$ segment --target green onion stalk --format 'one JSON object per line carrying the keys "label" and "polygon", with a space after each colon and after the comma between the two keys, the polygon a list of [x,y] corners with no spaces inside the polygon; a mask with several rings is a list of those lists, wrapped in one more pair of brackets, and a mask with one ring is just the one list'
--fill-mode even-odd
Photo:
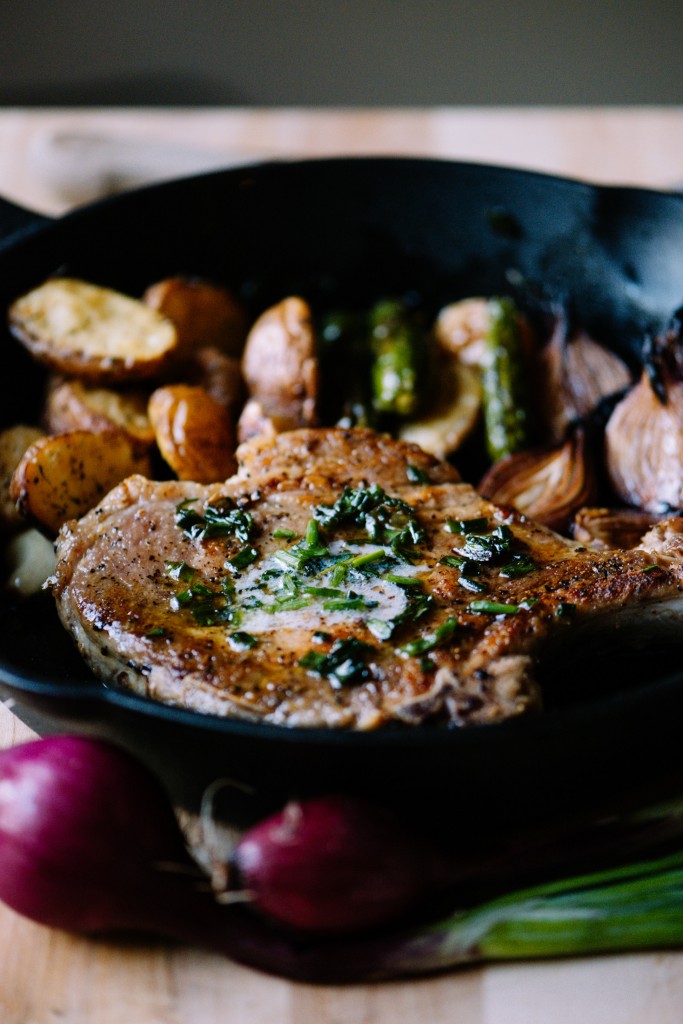
{"label": "green onion stalk", "polygon": [[571,957],[632,951],[671,949],[683,946],[683,851],[668,856],[518,890],[468,909],[455,911],[435,921],[392,932],[315,941],[271,929],[255,915],[239,907],[229,908],[234,914],[216,946],[241,963],[294,980],[322,983],[359,983],[430,974],[479,964]]}

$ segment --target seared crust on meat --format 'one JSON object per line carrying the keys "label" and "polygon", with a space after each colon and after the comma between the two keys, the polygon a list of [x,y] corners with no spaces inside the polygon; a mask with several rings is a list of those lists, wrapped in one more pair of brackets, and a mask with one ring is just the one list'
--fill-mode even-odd
{"label": "seared crust on meat", "polygon": [[[366,430],[307,429],[245,444],[238,452],[239,472],[224,484],[207,486],[177,481],[158,483],[134,476],[115,488],[95,510],[64,527],[57,542],[58,563],[52,586],[60,616],[97,676],[158,700],[204,712],[290,726],[371,729],[395,720],[410,724],[438,718],[459,725],[494,722],[540,708],[541,701],[533,670],[540,649],[572,628],[681,599],[683,583],[682,564],[649,535],[648,546],[630,551],[592,552],[482,498],[451,469],[415,447]],[[357,488],[375,484],[410,507],[423,533],[410,561],[361,582],[345,580],[341,588],[375,598],[377,609],[325,610],[318,595],[302,606],[277,608],[277,592],[285,573],[275,554],[292,548],[296,540],[273,536],[284,529],[303,539],[318,506],[335,504],[345,486]],[[250,544],[257,553],[252,564],[236,571],[229,561],[244,550],[244,540],[233,535],[208,536],[179,527],[176,508],[183,503],[201,518],[208,506],[227,498],[253,518]],[[478,563],[475,593],[457,560],[468,539],[453,530],[453,521],[486,520],[485,534],[499,530],[516,557],[527,560],[524,574],[509,571],[508,556]],[[243,615],[241,623],[201,624],[177,595],[190,585],[177,578],[180,565],[191,567],[194,579],[217,595],[230,579]],[[329,653],[336,642],[352,639],[363,644],[365,672],[344,682],[299,662],[311,652]],[[416,588],[432,602],[418,621],[405,620],[389,639],[379,639],[371,621],[400,611]],[[348,553],[378,550],[355,525],[331,529],[321,520],[320,542]],[[330,573],[324,568],[301,583],[329,587]],[[234,639],[236,632],[245,631],[257,643],[246,648]],[[474,604],[483,600],[508,607],[505,613]],[[678,534],[683,523],[672,519],[669,531]],[[396,576],[409,578],[408,585],[390,582]]]}

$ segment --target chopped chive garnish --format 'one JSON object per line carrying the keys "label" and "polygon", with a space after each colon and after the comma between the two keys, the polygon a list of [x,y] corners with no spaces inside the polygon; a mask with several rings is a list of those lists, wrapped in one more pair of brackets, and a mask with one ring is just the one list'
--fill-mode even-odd
{"label": "chopped chive garnish", "polygon": [[479,580],[473,579],[461,573],[458,583],[467,590],[477,593],[485,593],[488,589],[487,585]]}
{"label": "chopped chive garnish", "polygon": [[243,548],[235,555],[228,560],[225,567],[238,571],[245,568],[254,562],[259,556],[258,550],[248,545]]}
{"label": "chopped chive garnish", "polygon": [[288,549],[283,549],[275,552],[273,557],[279,562],[289,568],[300,569],[303,560],[301,555],[295,553]]}
{"label": "chopped chive garnish", "polygon": [[646,573],[656,569],[659,567],[655,564],[653,564],[648,566],[644,567],[642,571]]}
{"label": "chopped chive garnish", "polygon": [[297,610],[309,606],[312,602],[312,598],[308,596],[299,596],[275,601],[269,605],[261,605],[264,611],[272,614],[283,612]]}
{"label": "chopped chive garnish", "polygon": [[319,527],[318,523],[315,519],[311,519],[308,523],[305,535],[305,545],[310,548],[313,547],[317,547],[319,542]]}
{"label": "chopped chive garnish", "polygon": [[491,614],[514,614],[518,612],[522,606],[517,604],[506,604],[485,600],[476,600],[469,603],[469,610],[475,612]]}
{"label": "chopped chive garnish", "polygon": [[391,573],[384,575],[383,579],[388,582],[396,584],[400,586],[424,586],[421,580],[415,577],[404,576]]}
{"label": "chopped chive garnish", "polygon": [[369,601],[359,596],[355,596],[336,600],[323,601],[323,610],[328,611],[363,610],[377,607],[378,602],[374,601]]}
{"label": "chopped chive garnish", "polygon": [[438,564],[453,568],[462,569],[466,563],[466,559],[455,555],[449,555],[440,559]]}
{"label": "chopped chive garnish", "polygon": [[508,578],[517,578],[533,571],[538,567],[530,556],[523,554],[513,554],[511,560],[499,568],[499,575]]}
{"label": "chopped chive garnish", "polygon": [[370,678],[372,674],[365,659],[375,651],[372,646],[354,638],[336,641],[328,653],[309,651],[299,660],[299,665],[329,679],[332,686],[337,687],[362,682]]}
{"label": "chopped chive garnish", "polygon": [[167,630],[163,627],[156,627],[147,632],[145,635],[148,638],[153,638],[162,637],[167,634]]}
{"label": "chopped chive garnish", "polygon": [[434,632],[418,638],[406,644],[399,649],[400,652],[412,656],[422,655],[448,642],[454,635],[458,627],[458,621],[454,618],[450,617],[438,626]]}
{"label": "chopped chive garnish", "polygon": [[344,596],[344,592],[340,589],[336,588],[330,588],[311,586],[307,586],[303,588],[305,593],[317,597],[336,598],[340,598]]}
{"label": "chopped chive garnish", "polygon": [[445,529],[452,534],[458,534],[462,535],[475,534],[487,529],[489,525],[487,517],[479,517],[466,520],[459,520],[447,519]]}
{"label": "chopped chive garnish", "polygon": [[295,539],[297,535],[296,531],[288,528],[283,527],[279,527],[274,530],[272,535],[274,539]]}
{"label": "chopped chive garnish", "polygon": [[196,570],[184,561],[177,562],[171,561],[165,561],[165,571],[172,579],[187,582],[191,581],[196,574]]}
{"label": "chopped chive garnish", "polygon": [[390,639],[394,631],[394,626],[391,621],[375,618],[369,618],[366,623],[367,627],[376,638],[382,641]]}
{"label": "chopped chive garnish", "polygon": [[417,466],[411,464],[406,467],[406,473],[408,481],[412,483],[427,483],[429,478],[427,472],[423,469]]}
{"label": "chopped chive garnish", "polygon": [[177,525],[193,539],[204,539],[225,536],[234,536],[245,543],[253,536],[255,525],[252,516],[247,512],[236,507],[235,502],[226,496],[206,505],[203,516],[195,510],[189,507],[190,502],[183,502],[176,506],[175,520]]}
{"label": "chopped chive garnish", "polygon": [[250,649],[256,646],[259,642],[258,638],[246,632],[238,631],[231,634],[228,638],[229,644],[234,651],[242,651]]}
{"label": "chopped chive garnish", "polygon": [[297,595],[298,591],[298,586],[296,580],[288,573],[283,573],[279,580],[279,590],[285,595],[289,597],[293,597]]}

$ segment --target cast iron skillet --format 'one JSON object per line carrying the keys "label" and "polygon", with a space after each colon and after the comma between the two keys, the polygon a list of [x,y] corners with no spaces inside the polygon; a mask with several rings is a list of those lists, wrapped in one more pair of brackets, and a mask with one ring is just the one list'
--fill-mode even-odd
{"label": "cast iron skillet", "polygon": [[[287,294],[300,293],[319,306],[334,302],[362,305],[383,294],[415,290],[428,310],[459,297],[523,290],[562,303],[598,338],[636,359],[645,335],[660,330],[683,301],[683,197],[640,190],[600,187],[521,171],[432,160],[364,158],[263,165],[215,173],[146,188],[86,207],[54,222],[2,202],[0,212],[0,306],[58,270],[139,294],[150,281],[179,272],[207,275],[237,287],[254,313]],[[1,607],[0,686],[24,710],[41,715],[48,729],[76,729],[112,738],[137,752],[157,770],[178,799],[192,801],[210,781],[221,776],[245,782],[272,801],[294,793],[340,789],[375,796],[450,831],[484,822],[496,827],[571,809],[647,776],[677,770],[683,714],[683,674],[653,652],[643,673],[624,692],[582,696],[533,719],[465,730],[427,728],[353,734],[239,723],[171,708],[101,686],[84,668],[46,598],[34,604]],[[1,422],[30,421],[39,406],[41,374],[6,332],[2,335]],[[591,658],[587,651],[576,678],[584,675]]]}

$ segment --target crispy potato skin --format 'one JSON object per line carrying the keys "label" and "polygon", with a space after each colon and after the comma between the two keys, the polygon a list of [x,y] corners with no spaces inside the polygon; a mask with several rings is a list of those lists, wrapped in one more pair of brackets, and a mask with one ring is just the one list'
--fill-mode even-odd
{"label": "crispy potato skin", "polygon": [[251,398],[260,404],[263,414],[267,417],[272,413],[291,421],[297,428],[316,425],[319,387],[319,367],[316,352],[316,342],[310,305],[300,298],[292,295],[266,311],[257,319],[248,336],[242,361],[242,372]]}
{"label": "crispy potato skin", "polygon": [[11,331],[39,362],[60,373],[102,383],[133,381],[150,377],[160,372],[170,359],[178,343],[177,332],[172,322],[144,303],[115,291],[73,278],[53,278],[15,300],[9,309],[9,323]]}
{"label": "crispy potato skin", "polygon": [[155,283],[144,292],[143,301],[175,324],[179,340],[178,353],[181,357],[190,353],[197,348],[207,346],[215,347],[229,355],[237,356],[242,352],[248,329],[248,321],[245,309],[229,289],[208,281],[179,276],[175,276]]}
{"label": "crispy potato skin", "polygon": [[226,408],[201,387],[178,384],[160,387],[150,396],[149,413],[159,449],[164,459],[180,479],[208,483],[224,480],[235,471],[235,437],[232,419]]}
{"label": "crispy potato skin", "polygon": [[44,412],[45,426],[50,433],[60,433],[78,430],[97,432],[119,429],[128,434],[134,442],[144,449],[149,449],[155,443],[155,435],[147,414],[148,394],[142,390],[117,391],[74,379],[60,381],[48,391]]}
{"label": "crispy potato skin", "polygon": [[27,449],[13,474],[9,494],[17,504],[24,519],[48,536],[55,536],[65,521],[78,518],[98,503],[105,494],[124,479],[132,474],[151,475],[150,458],[140,452],[125,432],[116,430],[99,433],[83,430],[69,432],[40,438]]}
{"label": "crispy potato skin", "polygon": [[11,493],[12,478],[27,449],[43,435],[43,431],[36,427],[19,424],[0,431],[0,531],[11,532],[26,526],[25,522]]}

